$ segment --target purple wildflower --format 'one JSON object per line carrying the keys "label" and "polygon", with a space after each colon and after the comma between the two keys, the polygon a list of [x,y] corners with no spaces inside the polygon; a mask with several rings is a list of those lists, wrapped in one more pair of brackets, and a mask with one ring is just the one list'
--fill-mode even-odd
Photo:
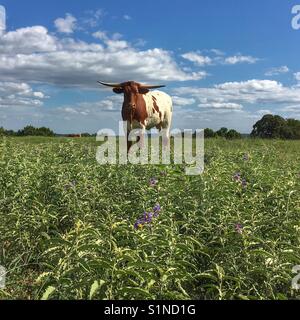
{"label": "purple wildflower", "polygon": [[242,234],[243,232],[243,226],[242,225],[238,223],[238,224],[235,225],[235,229],[237,233]]}
{"label": "purple wildflower", "polygon": [[153,218],[153,213],[149,213],[145,212],[143,218],[143,219],[145,222],[146,223],[151,223]]}
{"label": "purple wildflower", "polygon": [[161,211],[161,207],[158,203],[153,209],[154,212],[160,212]]}
{"label": "purple wildflower", "polygon": [[157,185],[158,181],[156,178],[151,178],[150,181],[150,187],[155,187]]}
{"label": "purple wildflower", "polygon": [[135,230],[141,229],[147,224],[151,224],[153,221],[153,219],[158,217],[161,210],[161,206],[158,204],[153,208],[153,212],[144,212],[143,217],[137,220],[134,225]]}
{"label": "purple wildflower", "polygon": [[154,213],[154,217],[158,217],[159,214],[161,210],[161,207],[158,203],[153,209]]}
{"label": "purple wildflower", "polygon": [[143,228],[143,227],[145,223],[146,222],[142,219],[138,219],[135,224],[134,227],[137,231],[139,228]]}

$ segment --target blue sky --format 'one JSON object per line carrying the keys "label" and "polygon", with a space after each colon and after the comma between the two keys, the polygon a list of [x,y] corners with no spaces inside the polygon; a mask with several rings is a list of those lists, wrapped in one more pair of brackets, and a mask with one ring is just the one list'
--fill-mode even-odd
{"label": "blue sky", "polygon": [[51,127],[57,132],[95,132],[102,128],[116,128],[120,119],[121,97],[115,95],[108,89],[97,87],[96,80],[116,82],[130,80],[167,85],[165,91],[173,97],[175,107],[173,128],[195,128],[209,127],[216,129],[225,126],[249,133],[253,125],[263,114],[272,113],[300,119],[300,31],[292,28],[292,7],[300,1],[263,0],[241,1],[232,0],[174,1],[157,1],[145,2],[133,0],[129,2],[117,1],[97,1],[93,0],[75,1],[0,0],[2,7],[0,11],[0,125],[8,129],[18,129],[28,124]]}

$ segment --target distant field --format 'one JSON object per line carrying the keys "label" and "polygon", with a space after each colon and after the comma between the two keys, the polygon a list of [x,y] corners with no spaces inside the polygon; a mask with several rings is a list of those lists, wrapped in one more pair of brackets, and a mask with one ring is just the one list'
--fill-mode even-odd
{"label": "distant field", "polygon": [[[292,290],[292,267],[300,263],[300,141],[232,140],[210,139],[206,140],[205,171],[202,176],[185,176],[182,166],[101,166],[95,161],[96,145],[95,138],[37,138],[0,138],[0,264],[7,269],[6,289],[0,290],[0,299],[235,299],[283,299],[300,298],[299,292]],[[135,223],[146,211],[150,212],[158,202],[162,209],[152,223],[134,228]],[[158,183],[150,187],[149,180],[155,177]]]}

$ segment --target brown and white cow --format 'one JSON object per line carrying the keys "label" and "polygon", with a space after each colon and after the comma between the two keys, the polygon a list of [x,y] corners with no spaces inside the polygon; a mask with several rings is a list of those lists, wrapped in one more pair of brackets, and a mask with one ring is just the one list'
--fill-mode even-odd
{"label": "brown and white cow", "polygon": [[[171,97],[162,91],[149,91],[152,89],[158,89],[166,86],[157,86],[145,85],[132,81],[121,83],[106,83],[98,81],[100,84],[113,88],[113,92],[119,94],[124,94],[124,100],[122,110],[122,120],[127,122],[127,137],[132,129],[141,129],[143,135],[145,131],[156,127],[159,131],[163,130],[164,139],[166,144],[169,140],[169,136],[172,118],[173,106]],[[129,151],[132,142],[128,141],[128,149]]]}

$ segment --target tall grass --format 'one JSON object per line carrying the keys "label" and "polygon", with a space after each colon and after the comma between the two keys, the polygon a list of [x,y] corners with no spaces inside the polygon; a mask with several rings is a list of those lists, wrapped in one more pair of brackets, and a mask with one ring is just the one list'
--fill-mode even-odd
{"label": "tall grass", "polygon": [[[182,166],[101,166],[95,161],[96,145],[94,138],[79,139],[49,138],[5,138],[0,140],[0,264],[8,270],[6,289],[0,291],[0,298],[5,299],[236,299],[284,299],[299,298],[299,293],[291,289],[292,267],[300,262],[300,142],[249,140],[226,141],[214,139],[206,140],[205,171],[201,176],[185,176]],[[134,224],[146,211],[150,213],[158,202],[161,207],[160,215],[150,223],[135,229]],[[149,180],[156,177],[157,184],[150,186]]]}

